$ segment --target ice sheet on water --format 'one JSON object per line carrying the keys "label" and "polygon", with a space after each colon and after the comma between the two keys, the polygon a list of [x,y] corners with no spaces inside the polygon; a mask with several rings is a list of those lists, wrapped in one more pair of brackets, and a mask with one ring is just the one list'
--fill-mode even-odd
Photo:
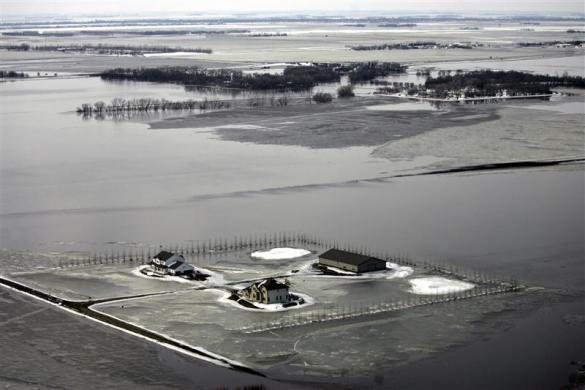
{"label": "ice sheet on water", "polygon": [[421,295],[428,295],[445,294],[465,291],[474,288],[474,284],[467,282],[435,276],[431,277],[426,277],[411,279],[409,282],[411,286],[410,292]]}
{"label": "ice sheet on water", "polygon": [[311,252],[307,250],[298,248],[291,248],[286,247],[282,248],[273,248],[269,250],[262,250],[256,251],[251,253],[251,257],[266,260],[283,260],[296,258],[305,256],[311,254]]}

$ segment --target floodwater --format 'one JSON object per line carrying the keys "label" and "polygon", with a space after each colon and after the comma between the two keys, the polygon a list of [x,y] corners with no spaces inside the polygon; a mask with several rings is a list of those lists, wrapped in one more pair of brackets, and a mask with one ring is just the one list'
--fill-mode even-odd
{"label": "floodwater", "polygon": [[556,113],[567,114],[578,114],[585,115],[585,102],[580,101],[578,102],[565,102],[554,104],[545,105],[541,104],[530,105],[520,106],[517,108],[523,108],[527,109],[540,110],[552,111]]}
{"label": "floodwater", "polygon": [[[211,129],[149,130],[145,122],[84,120],[71,111],[81,103],[123,97],[163,97],[174,100],[210,96],[175,86],[140,83],[110,83],[89,79],[33,80],[0,84],[0,247],[10,254],[20,250],[42,253],[80,251],[107,251],[116,246],[138,246],[281,231],[301,231],[395,253],[406,253],[417,259],[431,258],[449,264],[480,270],[535,286],[578,294],[583,287],[585,180],[583,164],[538,169],[380,179],[399,173],[413,172],[433,161],[423,154],[393,161],[371,156],[372,148],[348,148],[333,150],[315,150],[301,147],[248,144],[218,140]],[[557,379],[563,368],[549,374],[546,361],[534,358],[534,377],[562,385],[565,377]],[[558,359],[573,360],[573,349],[566,348],[555,354]],[[496,343],[498,354],[512,354],[509,347]],[[427,319],[421,326],[432,335],[433,323]],[[539,333],[516,335],[525,342]],[[574,307],[562,308],[560,313],[574,312]],[[0,260],[0,267],[11,260],[9,256]],[[570,333],[575,345],[579,337]]]}
{"label": "floodwater", "polygon": [[[212,129],[148,130],[148,123],[90,119],[85,120],[72,111],[82,103],[102,100],[107,102],[115,97],[134,98],[148,96],[175,100],[215,98],[204,91],[187,92],[181,86],[144,83],[107,83],[95,78],[35,80],[0,84],[1,145],[0,190],[0,214],[51,212],[74,209],[104,209],[134,207],[156,207],[202,195],[344,181],[360,178],[368,178],[415,167],[418,162],[408,161],[391,163],[387,159],[372,157],[370,148],[356,147],[323,151],[297,147],[246,144],[217,140]],[[421,165],[432,162],[421,157]]]}

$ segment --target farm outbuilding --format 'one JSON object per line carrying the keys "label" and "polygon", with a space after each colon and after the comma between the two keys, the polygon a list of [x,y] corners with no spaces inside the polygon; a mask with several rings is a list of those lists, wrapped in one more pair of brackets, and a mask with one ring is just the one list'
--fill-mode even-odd
{"label": "farm outbuilding", "polygon": [[359,254],[336,249],[331,249],[319,255],[319,264],[325,266],[332,267],[347,271],[358,273],[362,273],[382,270],[386,270],[386,261],[377,258]]}

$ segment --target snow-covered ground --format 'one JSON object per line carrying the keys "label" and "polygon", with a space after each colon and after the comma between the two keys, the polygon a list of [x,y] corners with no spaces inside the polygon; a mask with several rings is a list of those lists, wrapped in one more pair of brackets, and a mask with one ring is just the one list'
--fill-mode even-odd
{"label": "snow-covered ground", "polygon": [[442,277],[435,276],[431,277],[424,277],[412,279],[408,282],[411,284],[411,288],[410,292],[421,295],[430,295],[454,293],[468,290],[474,288],[474,284],[457,280],[449,279]]}
{"label": "snow-covered ground", "polygon": [[273,248],[269,250],[262,250],[256,251],[251,253],[251,257],[266,260],[280,260],[291,259],[305,256],[311,254],[311,252],[305,249],[293,248],[283,247],[285,248]]}
{"label": "snow-covered ground", "polygon": [[261,313],[263,311],[277,312],[278,311],[286,311],[298,309],[313,305],[316,301],[308,295],[300,293],[294,292],[290,293],[304,299],[304,303],[300,305],[294,305],[287,307],[283,307],[283,305],[279,303],[271,304],[266,304],[255,302],[249,302],[259,309],[249,308],[244,306],[228,298],[232,295],[229,293],[224,293],[217,301],[224,304],[228,304],[239,309],[248,311],[253,312]]}

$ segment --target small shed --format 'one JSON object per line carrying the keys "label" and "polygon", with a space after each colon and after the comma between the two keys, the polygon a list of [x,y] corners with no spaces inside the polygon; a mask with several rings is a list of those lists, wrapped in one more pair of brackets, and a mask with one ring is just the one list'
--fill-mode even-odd
{"label": "small shed", "polygon": [[336,249],[331,249],[319,255],[319,264],[325,266],[337,268],[343,270],[357,273],[361,273],[384,270],[386,269],[386,261],[373,257]]}

